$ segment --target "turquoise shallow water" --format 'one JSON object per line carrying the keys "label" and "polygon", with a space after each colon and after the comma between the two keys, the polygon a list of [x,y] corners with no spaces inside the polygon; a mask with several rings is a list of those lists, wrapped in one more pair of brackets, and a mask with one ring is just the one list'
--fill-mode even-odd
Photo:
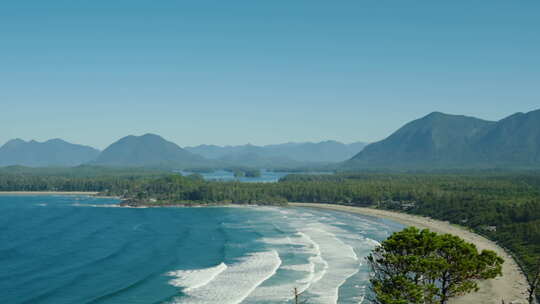
{"label": "turquoise shallow water", "polygon": [[364,258],[377,243],[403,226],[386,220],[329,211],[320,211],[302,208],[253,207],[179,208],[119,208],[116,200],[82,197],[47,196],[0,196],[0,303],[220,303],[289,303],[294,286],[298,288],[311,303],[361,303],[366,291],[368,276]]}

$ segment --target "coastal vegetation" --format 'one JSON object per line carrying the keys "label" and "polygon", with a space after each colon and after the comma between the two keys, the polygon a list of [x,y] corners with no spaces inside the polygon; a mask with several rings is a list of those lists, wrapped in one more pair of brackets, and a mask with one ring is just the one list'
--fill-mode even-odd
{"label": "coastal vegetation", "polygon": [[423,304],[427,303],[438,304],[445,304],[453,297],[478,290],[477,280],[491,279],[502,275],[502,264],[504,260],[493,251],[485,250],[479,253],[475,245],[467,242],[460,238],[449,234],[439,235],[426,229],[420,231],[414,227],[409,227],[392,235],[379,246],[377,246],[367,258],[372,274],[371,282],[374,293],[373,303],[382,304],[405,304],[412,303]]}
{"label": "coastal vegetation", "polygon": [[57,170],[13,168],[0,170],[0,191],[97,191],[103,194],[123,197],[127,204],[156,206],[206,204],[285,204],[289,202],[333,203],[354,206],[361,206],[392,210],[426,216],[464,226],[497,242],[508,249],[516,258],[532,282],[539,266],[540,254],[540,171],[486,171],[422,173],[349,173],[318,175],[289,175],[276,183],[209,182],[197,174],[186,176],[159,171],[127,169],[104,169],[86,167],[79,170],[65,171]]}

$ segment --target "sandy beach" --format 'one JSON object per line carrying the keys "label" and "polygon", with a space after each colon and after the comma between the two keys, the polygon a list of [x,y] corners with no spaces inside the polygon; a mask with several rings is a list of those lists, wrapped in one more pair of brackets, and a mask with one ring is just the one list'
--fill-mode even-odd
{"label": "sandy beach", "polygon": [[495,251],[500,256],[504,258],[505,262],[503,265],[503,276],[492,280],[480,282],[480,291],[454,299],[451,303],[456,304],[500,304],[503,299],[507,303],[527,303],[527,291],[528,285],[527,280],[514,260],[505,250],[492,241],[458,226],[446,222],[435,220],[429,218],[388,211],[369,208],[355,207],[327,204],[301,203],[291,203],[290,206],[306,207],[328,209],[372,216],[389,219],[410,226],[415,226],[422,229],[426,228],[437,233],[449,233],[460,237],[467,241],[475,244],[479,250],[487,249]]}
{"label": "sandy beach", "polygon": [[80,195],[90,195],[94,196],[98,194],[98,192],[76,192],[78,191],[70,192],[66,192],[46,191],[1,191],[0,195],[22,195],[26,196],[31,195]]}

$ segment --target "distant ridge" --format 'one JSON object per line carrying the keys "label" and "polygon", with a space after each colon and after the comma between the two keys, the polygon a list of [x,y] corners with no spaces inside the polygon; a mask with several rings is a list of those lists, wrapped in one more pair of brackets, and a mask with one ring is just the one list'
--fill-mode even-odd
{"label": "distant ridge", "polygon": [[343,164],[343,168],[350,169],[373,168],[407,168],[411,169],[440,168],[479,168],[540,166],[540,109],[527,113],[517,113],[497,122],[487,121],[472,117],[434,112],[426,116],[408,123],[385,139],[369,145],[362,151]]}
{"label": "distant ridge", "polygon": [[0,166],[56,167],[71,167],[83,164],[116,167],[148,167],[174,169],[200,169],[242,167],[254,167],[272,169],[290,169],[313,168],[351,170],[374,169],[400,169],[414,170],[447,169],[540,168],[540,109],[526,113],[516,113],[496,122],[460,115],[453,115],[435,112],[408,123],[383,140],[367,145],[361,142],[346,144],[331,140],[315,143],[290,143],[261,146],[250,145],[230,146],[201,145],[184,149],[158,135],[126,136],[107,147],[103,152],[91,147],[69,143],[61,139],[53,139],[43,142],[12,139],[0,147]]}
{"label": "distant ridge", "polygon": [[107,147],[91,165],[123,167],[151,167],[184,168],[194,166],[203,166],[209,164],[209,161],[198,155],[193,154],[181,148],[176,144],[166,140],[160,136],[153,134],[147,134],[140,136],[134,136],[132,135],[124,137]]}
{"label": "distant ridge", "polygon": [[307,142],[301,143],[291,143],[257,146],[249,144],[245,145],[233,146],[202,145],[194,147],[186,147],[186,150],[210,159],[216,159],[236,163],[246,161],[253,166],[263,166],[274,165],[291,166],[309,163],[331,163],[340,162],[349,159],[363,149],[366,144],[361,142],[349,144],[345,144],[335,141],[329,140],[316,143]]}
{"label": "distant ridge", "polygon": [[43,142],[39,142],[32,140],[27,142],[21,139],[13,139],[4,144],[0,149],[0,166],[9,166],[16,165],[34,167],[67,166],[76,166],[91,161],[97,157],[100,151],[91,147],[69,143],[61,139],[53,139]]}
{"label": "distant ridge", "polygon": [[482,135],[474,145],[474,150],[479,152],[479,161],[484,161],[502,164],[540,164],[540,110],[524,113],[517,113],[506,118],[500,121]]}

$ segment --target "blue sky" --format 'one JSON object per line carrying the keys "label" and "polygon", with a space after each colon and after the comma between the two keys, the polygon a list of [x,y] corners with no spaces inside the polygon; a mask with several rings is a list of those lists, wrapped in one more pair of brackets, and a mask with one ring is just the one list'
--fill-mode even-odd
{"label": "blue sky", "polygon": [[121,137],[130,134],[158,133],[182,146],[200,144],[262,144],[333,139],[345,142],[380,140],[407,122],[434,111],[475,116],[495,121],[516,112],[526,112],[540,107],[540,1],[306,1],[186,1],[92,0],[40,1],[3,1],[0,9],[0,144],[12,138],[44,140],[57,137],[102,148]]}

